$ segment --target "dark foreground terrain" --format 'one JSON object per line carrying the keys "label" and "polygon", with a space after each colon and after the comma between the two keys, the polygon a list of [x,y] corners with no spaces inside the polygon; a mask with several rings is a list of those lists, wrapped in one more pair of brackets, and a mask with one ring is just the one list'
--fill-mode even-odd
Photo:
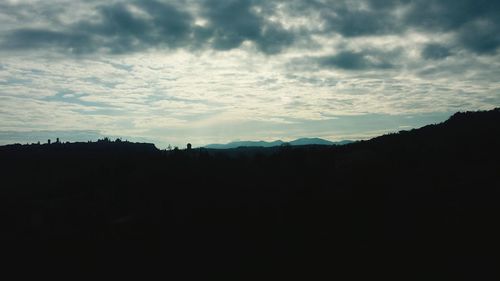
{"label": "dark foreground terrain", "polygon": [[269,148],[243,148],[228,150],[211,150],[203,149],[159,151],[153,145],[106,141],[90,143],[0,146],[1,189],[0,198],[2,255],[9,257],[2,267],[21,266],[28,270],[60,271],[71,267],[72,272],[104,270],[125,273],[135,271],[173,276],[174,272],[188,276],[195,274],[208,279],[210,274],[234,274],[235,279],[261,279],[300,276],[309,281],[323,275],[326,279],[397,278],[401,280],[499,280],[500,111],[457,113],[444,123],[342,146],[309,146]]}

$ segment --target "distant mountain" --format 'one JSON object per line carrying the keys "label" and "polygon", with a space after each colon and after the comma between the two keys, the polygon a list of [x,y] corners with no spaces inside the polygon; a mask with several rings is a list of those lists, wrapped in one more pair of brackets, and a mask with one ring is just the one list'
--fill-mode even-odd
{"label": "distant mountain", "polygon": [[301,138],[296,140],[289,142],[290,144],[295,146],[304,145],[342,145],[350,143],[354,142],[349,140],[344,140],[336,142],[334,142],[326,140],[319,138]]}
{"label": "distant mountain", "polygon": [[280,140],[276,140],[278,141],[269,142],[263,141],[240,141],[232,142],[225,144],[212,144],[205,146],[205,148],[218,149],[228,149],[242,147],[273,147],[282,145],[284,142]]}
{"label": "distant mountain", "polygon": [[240,141],[232,142],[225,144],[212,144],[205,146],[205,148],[216,149],[229,149],[241,147],[273,147],[280,146],[286,143],[288,143],[293,146],[310,145],[342,145],[352,143],[352,141],[346,140],[335,142],[330,141],[319,138],[300,138],[289,142],[285,142],[281,140],[274,141],[270,142],[262,141]]}

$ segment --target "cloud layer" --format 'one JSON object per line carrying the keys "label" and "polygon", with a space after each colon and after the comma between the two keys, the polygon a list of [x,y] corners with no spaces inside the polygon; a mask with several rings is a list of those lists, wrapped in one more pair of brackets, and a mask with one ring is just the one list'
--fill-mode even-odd
{"label": "cloud layer", "polygon": [[[385,129],[375,126],[366,128],[355,122],[354,116],[384,115],[393,117],[399,125],[387,123],[385,131],[395,130],[407,116],[442,116],[457,110],[487,109],[500,105],[500,53],[500,5],[498,1],[478,0],[419,0],[366,0],[362,1],[338,0],[211,0],[77,1],[7,0],[0,3],[0,93],[0,131],[73,130],[96,130],[112,136],[142,136],[158,142],[183,143],[186,138],[197,138],[193,142],[206,143],[248,138],[256,139],[289,138],[308,136],[326,136],[337,139],[350,136],[362,138]],[[358,125],[351,131],[340,130],[346,119]]]}
{"label": "cloud layer", "polygon": [[[256,0],[205,0],[201,1],[177,0],[168,1],[152,0],[137,1],[90,1],[86,4],[75,4],[71,1],[11,1],[1,4],[2,16],[7,24],[3,31],[1,49],[8,50],[49,48],[76,54],[100,52],[119,53],[135,52],[152,48],[212,48],[218,50],[228,50],[240,47],[245,42],[252,42],[258,50],[267,54],[279,53],[298,42],[314,40],[313,35],[326,36],[339,35],[345,38],[369,36],[400,35],[411,30],[436,35],[448,33],[454,38],[448,43],[455,48],[468,50],[480,54],[494,54],[500,44],[500,5],[498,1],[482,0],[460,0],[451,2],[444,0],[422,0],[418,1],[396,0],[392,1],[368,0],[363,1],[311,0],[270,1]],[[25,20],[19,27],[20,19]]]}

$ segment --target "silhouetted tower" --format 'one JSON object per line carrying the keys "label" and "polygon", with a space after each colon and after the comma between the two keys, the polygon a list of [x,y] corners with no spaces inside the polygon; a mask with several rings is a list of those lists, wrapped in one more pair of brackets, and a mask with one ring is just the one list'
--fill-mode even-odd
{"label": "silhouetted tower", "polygon": [[51,144],[51,140],[49,138],[47,143],[50,144]]}
{"label": "silhouetted tower", "polygon": [[60,142],[59,138],[56,138],[56,143],[59,144]]}
{"label": "silhouetted tower", "polygon": [[187,150],[191,150],[192,148],[192,147],[191,143],[188,143],[187,146]]}

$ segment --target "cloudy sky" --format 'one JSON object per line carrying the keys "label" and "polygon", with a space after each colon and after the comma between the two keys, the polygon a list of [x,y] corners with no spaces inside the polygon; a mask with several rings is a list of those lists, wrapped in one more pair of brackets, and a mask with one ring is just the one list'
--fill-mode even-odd
{"label": "cloudy sky", "polygon": [[108,136],[155,142],[160,149],[169,144],[182,146],[189,141],[195,146],[238,140],[289,140],[300,137],[320,137],[332,140],[365,138],[442,121],[455,111],[489,109],[500,106],[500,1],[484,0],[148,0],[142,1],[0,0],[0,143],[23,142],[59,137],[65,140],[85,140]]}

